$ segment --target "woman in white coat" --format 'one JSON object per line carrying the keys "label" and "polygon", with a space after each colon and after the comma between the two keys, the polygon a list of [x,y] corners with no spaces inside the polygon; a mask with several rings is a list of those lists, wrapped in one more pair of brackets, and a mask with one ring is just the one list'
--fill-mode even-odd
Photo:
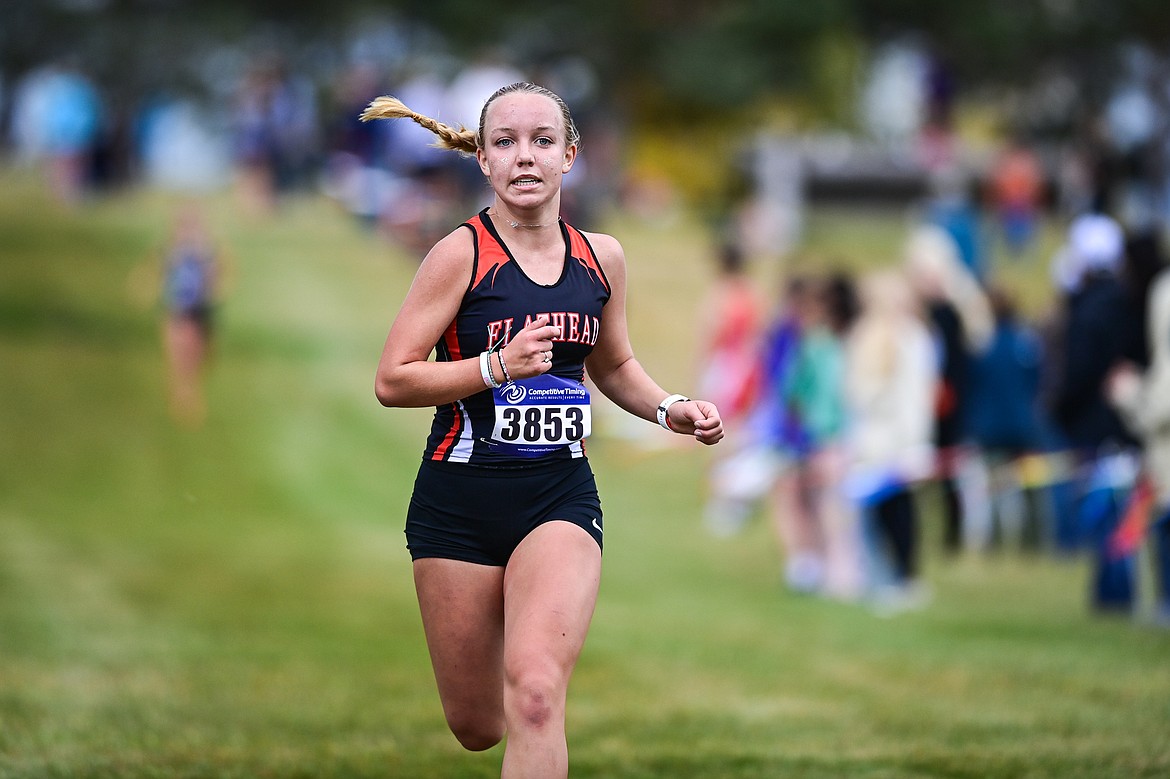
{"label": "woman in white coat", "polygon": [[851,470],[845,487],[867,518],[879,550],[886,552],[877,558],[888,560],[890,581],[876,591],[880,606],[896,608],[921,605],[925,591],[919,582],[919,542],[918,519],[912,491],[915,484],[933,475],[934,449],[932,442],[934,400],[938,371],[934,345],[915,296],[904,275],[894,271],[880,271],[863,279],[860,288],[861,312],[847,341],[845,390],[849,431],[846,437]]}

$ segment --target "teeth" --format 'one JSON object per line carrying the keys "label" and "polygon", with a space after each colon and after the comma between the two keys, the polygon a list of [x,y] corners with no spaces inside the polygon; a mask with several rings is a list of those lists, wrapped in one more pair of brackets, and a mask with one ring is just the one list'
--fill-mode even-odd
{"label": "teeth", "polygon": [[521,178],[514,181],[514,183],[519,184],[534,184],[538,182],[538,180],[533,178]]}

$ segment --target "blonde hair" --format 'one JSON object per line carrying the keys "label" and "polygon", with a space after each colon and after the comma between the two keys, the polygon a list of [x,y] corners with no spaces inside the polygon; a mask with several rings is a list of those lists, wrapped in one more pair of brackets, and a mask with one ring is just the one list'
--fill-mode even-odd
{"label": "blonde hair", "polygon": [[480,114],[478,131],[472,131],[461,124],[457,129],[410,109],[398,99],[391,96],[381,96],[372,101],[359,117],[362,122],[378,119],[408,118],[438,136],[435,146],[442,149],[473,155],[482,147],[487,109],[498,97],[513,93],[537,94],[551,99],[560,111],[565,129],[565,146],[580,145],[580,135],[567,105],[561,97],[547,88],[528,82],[517,82],[498,89],[486,100]]}
{"label": "blonde hair", "polygon": [[919,317],[918,302],[906,277],[899,271],[890,267],[869,272],[862,280],[860,287],[861,312],[852,332],[854,363],[859,375],[884,380],[892,374],[896,364],[898,347],[904,337],[906,322]]}

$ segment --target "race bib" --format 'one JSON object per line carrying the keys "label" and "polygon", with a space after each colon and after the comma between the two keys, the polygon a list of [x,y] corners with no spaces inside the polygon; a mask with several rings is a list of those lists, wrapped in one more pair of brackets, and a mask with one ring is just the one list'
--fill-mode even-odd
{"label": "race bib", "polygon": [[515,381],[493,390],[495,410],[495,424],[491,439],[492,448],[515,456],[538,457],[568,446],[589,436],[591,429],[589,393],[583,383],[547,374]]}

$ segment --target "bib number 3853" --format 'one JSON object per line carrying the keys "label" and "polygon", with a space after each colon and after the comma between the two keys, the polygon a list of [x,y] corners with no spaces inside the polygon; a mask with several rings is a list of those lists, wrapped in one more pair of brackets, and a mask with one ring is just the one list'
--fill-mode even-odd
{"label": "bib number 3853", "polygon": [[589,392],[582,383],[547,374],[536,377],[515,381],[493,390],[495,409],[495,424],[492,436],[493,448],[518,456],[540,456],[582,440],[590,435],[591,427]]}

